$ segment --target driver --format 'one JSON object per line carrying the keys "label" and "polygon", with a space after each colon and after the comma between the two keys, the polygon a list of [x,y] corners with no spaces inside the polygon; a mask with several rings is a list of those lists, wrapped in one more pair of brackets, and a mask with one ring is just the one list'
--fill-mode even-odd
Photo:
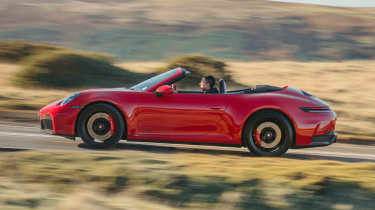
{"label": "driver", "polygon": [[213,76],[209,75],[207,76],[202,77],[200,84],[200,87],[203,92],[203,93],[216,94],[219,92],[215,86],[215,78]]}

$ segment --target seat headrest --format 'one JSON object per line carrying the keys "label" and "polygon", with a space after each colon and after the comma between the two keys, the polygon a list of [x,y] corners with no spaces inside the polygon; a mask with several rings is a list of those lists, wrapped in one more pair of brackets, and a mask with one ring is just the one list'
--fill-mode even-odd
{"label": "seat headrest", "polygon": [[226,89],[226,84],[224,80],[225,79],[220,79],[219,82],[219,93],[221,94],[225,94],[227,92]]}

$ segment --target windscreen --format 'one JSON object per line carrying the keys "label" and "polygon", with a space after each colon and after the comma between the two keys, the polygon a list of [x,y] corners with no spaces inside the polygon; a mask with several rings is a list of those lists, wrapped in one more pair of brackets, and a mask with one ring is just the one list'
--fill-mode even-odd
{"label": "windscreen", "polygon": [[153,77],[138,84],[130,88],[131,90],[142,91],[144,92],[167,79],[177,74],[178,72],[178,68],[177,68],[161,74]]}

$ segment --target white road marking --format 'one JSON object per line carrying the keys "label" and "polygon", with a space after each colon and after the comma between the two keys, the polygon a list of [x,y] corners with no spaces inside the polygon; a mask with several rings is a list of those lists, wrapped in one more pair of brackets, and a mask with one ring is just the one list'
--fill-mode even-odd
{"label": "white road marking", "polygon": [[17,128],[24,128],[28,129],[33,128],[40,128],[40,126],[27,126],[13,125],[6,125],[0,124],[0,127],[4,127]]}
{"label": "white road marking", "polygon": [[300,154],[309,154],[322,155],[333,156],[348,157],[346,158],[361,157],[371,158],[375,159],[375,155],[367,154],[348,153],[337,152],[321,151],[315,151],[307,150],[301,151],[291,150],[291,153]]}
{"label": "white road marking", "polygon": [[334,147],[345,148],[361,149],[365,149],[371,147],[369,148],[374,148],[374,146],[360,145],[356,145],[344,143],[336,143],[332,145],[336,146]]}
{"label": "white road marking", "polygon": [[7,136],[18,136],[33,137],[37,137],[52,138],[56,138],[56,136],[43,134],[32,134],[26,133],[10,132],[0,131],[0,135]]}

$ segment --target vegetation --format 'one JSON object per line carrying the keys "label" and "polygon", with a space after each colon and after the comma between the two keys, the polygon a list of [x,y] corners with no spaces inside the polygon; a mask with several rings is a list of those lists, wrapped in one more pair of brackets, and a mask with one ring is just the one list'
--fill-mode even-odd
{"label": "vegetation", "polygon": [[24,60],[31,56],[40,54],[47,53],[61,49],[59,48],[51,45],[43,44],[38,44],[22,41],[12,41],[0,40],[0,62],[5,62],[16,63]]}
{"label": "vegetation", "polygon": [[[349,61],[345,62],[225,62],[224,72],[230,75],[232,81],[248,86],[266,84],[282,87],[287,85],[299,88],[307,92],[328,102],[337,115],[337,119],[336,130],[339,135],[339,141],[366,142],[371,145],[375,143],[374,121],[375,111],[373,104],[368,100],[352,100],[358,98],[375,98],[375,87],[372,82],[375,81],[375,74],[372,73],[375,66],[375,62],[371,61]],[[47,87],[40,89],[24,88],[24,85],[15,87],[14,83],[15,75],[22,74],[24,67],[18,64],[0,64],[0,72],[2,76],[0,78],[0,110],[8,110],[3,113],[8,113],[10,109],[15,110],[21,113],[30,110],[37,110],[53,101],[57,100],[70,95],[72,91],[76,91],[86,88],[81,86],[70,89],[71,87],[65,86],[59,89]],[[127,72],[135,81],[148,77],[161,69],[165,70],[169,63],[157,62],[133,62],[129,63],[116,64],[115,67],[119,66],[121,69],[129,69],[129,71],[124,71],[123,77]],[[103,74],[96,83],[86,84],[95,87],[130,86],[125,77],[115,78]],[[185,86],[177,85],[179,89],[199,89],[199,80],[195,80]],[[242,87],[236,87],[233,83],[228,83],[228,89],[235,89]],[[351,85],[348,87],[347,78],[351,78]],[[115,84],[121,79],[124,79],[123,82]],[[13,113],[12,116],[6,115],[7,118],[16,116]],[[31,115],[35,119],[35,113]],[[357,110],[355,113],[350,110]],[[361,107],[360,111],[356,107]]]}
{"label": "vegetation", "polygon": [[160,72],[162,72],[179,67],[181,67],[187,70],[191,73],[188,77],[181,82],[178,84],[184,87],[198,86],[198,84],[203,76],[207,75],[211,75],[218,79],[223,78],[226,80],[230,80],[230,76],[227,71],[225,62],[220,60],[200,55],[187,55],[176,58],[168,63],[165,68],[161,68]]}
{"label": "vegetation", "polygon": [[243,1],[220,0],[216,1],[198,1],[191,4],[187,4],[180,1],[170,1],[163,3],[157,0],[142,0],[126,2],[116,0],[98,1],[74,1],[62,0],[57,3],[53,1],[34,0],[32,5],[25,5],[24,1],[3,0],[1,9],[0,38],[7,39],[21,39],[38,42],[45,42],[57,44],[69,48],[73,47],[84,50],[108,53],[121,60],[132,61],[156,61],[186,54],[198,53],[207,56],[231,60],[244,61],[275,60],[288,60],[309,61],[359,59],[373,59],[375,54],[375,42],[373,38],[375,34],[375,10],[371,8],[346,8],[275,2],[265,0]]}
{"label": "vegetation", "polygon": [[169,154],[137,151],[132,151],[131,146],[123,146],[126,151],[118,152],[93,152],[87,151],[83,153],[71,152],[0,152],[0,205],[2,209],[95,209],[233,209],[340,209],[372,209],[375,204],[375,163],[346,163],[331,161],[318,161],[298,160],[282,158],[258,158],[247,156],[225,155],[217,155],[186,153]]}
{"label": "vegetation", "polygon": [[211,30],[192,33],[180,32],[174,33],[153,31],[147,30],[114,28],[95,32],[84,36],[78,42],[79,48],[86,50],[110,53],[120,60],[150,61],[161,60],[180,55],[196,53],[198,52],[203,55],[234,60],[249,59],[248,50],[241,48],[248,43],[248,34],[239,31],[231,30]]}
{"label": "vegetation", "polygon": [[[265,84],[273,85],[281,87],[288,86],[296,87],[309,93],[327,102],[337,115],[336,131],[339,133],[339,141],[346,139],[356,142],[360,139],[375,142],[375,113],[374,104],[365,99],[370,98],[375,98],[375,86],[373,82],[375,79],[374,68],[375,70],[375,61],[349,61],[345,62],[241,62],[228,63],[228,69],[234,80],[244,85]],[[350,84],[348,84],[348,78],[350,78]],[[356,112],[351,111],[356,109]]]}
{"label": "vegetation", "polygon": [[63,87],[66,88],[89,87],[123,87],[131,85],[144,79],[146,75],[130,72],[120,68],[112,64],[111,58],[105,56],[68,50],[61,50],[57,51],[39,54],[29,58],[28,61],[23,70],[17,73],[14,78],[14,84],[24,87],[34,87],[57,88]]}
{"label": "vegetation", "polygon": [[223,61],[208,57],[197,55],[189,55],[185,56],[182,56],[170,62],[167,66],[166,70],[172,69],[177,67],[181,67],[186,69],[190,71],[192,77],[197,77],[199,78],[204,75],[212,75],[218,78],[223,78],[228,76],[228,74],[225,69],[226,65]]}
{"label": "vegetation", "polygon": [[33,43],[22,41],[10,41],[0,40],[0,62],[19,64],[23,66],[23,70],[16,73],[14,77],[10,78],[15,85],[23,87],[33,87],[56,88],[62,87],[66,88],[89,87],[111,87],[131,85],[144,79],[146,75],[139,73],[130,72],[114,65],[114,59],[106,55],[67,49],[51,45]]}

